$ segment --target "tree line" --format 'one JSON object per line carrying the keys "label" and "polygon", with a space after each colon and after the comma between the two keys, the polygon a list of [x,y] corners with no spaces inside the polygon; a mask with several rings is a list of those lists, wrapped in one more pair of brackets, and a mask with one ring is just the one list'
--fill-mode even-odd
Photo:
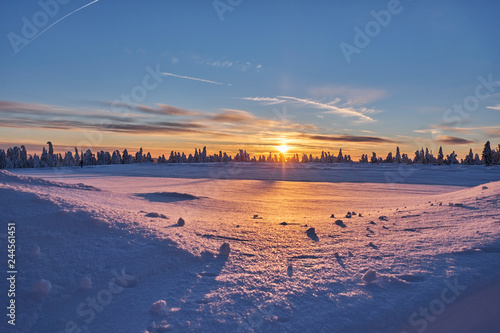
{"label": "tree line", "polygon": [[[8,148],[7,151],[0,149],[0,169],[53,167],[70,166],[146,163],[154,163],[155,161],[149,152],[144,155],[142,147],[134,154],[129,154],[126,148],[121,153],[118,149],[110,153],[102,150],[94,154],[89,148],[85,152],[79,151],[75,146],[74,151],[67,151],[64,155],[54,152],[52,143],[48,141],[48,150],[43,146],[41,156],[28,154],[24,145]],[[207,148],[195,149],[194,153],[187,155],[183,152],[172,151],[167,159],[164,154],[156,159],[156,163],[200,163],[233,162],[292,163],[354,163],[350,155],[345,155],[340,148],[338,155],[323,151],[320,156],[294,154],[289,157],[282,153],[269,153],[269,155],[256,155],[251,157],[245,150],[240,149],[234,157],[222,151],[211,155],[207,153]],[[390,163],[443,165],[461,164],[468,165],[500,165],[500,143],[497,148],[492,150],[489,141],[487,141],[481,154],[473,154],[472,149],[459,161],[455,151],[445,156],[441,146],[436,158],[427,148],[415,151],[413,158],[402,152],[397,146],[395,156],[390,151],[385,158],[379,157],[374,151],[370,157],[364,153],[357,163],[369,163],[373,164]]]}

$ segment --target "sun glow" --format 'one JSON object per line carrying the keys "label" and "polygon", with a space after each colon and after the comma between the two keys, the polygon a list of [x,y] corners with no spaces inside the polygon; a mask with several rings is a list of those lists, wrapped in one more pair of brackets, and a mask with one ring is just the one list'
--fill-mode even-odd
{"label": "sun glow", "polygon": [[281,144],[283,145],[277,147],[280,152],[282,153],[286,153],[288,151],[289,147],[284,144]]}

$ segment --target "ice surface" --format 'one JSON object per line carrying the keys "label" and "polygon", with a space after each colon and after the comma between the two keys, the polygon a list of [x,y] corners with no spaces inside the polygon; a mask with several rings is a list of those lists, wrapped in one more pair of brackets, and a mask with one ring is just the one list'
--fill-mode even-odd
{"label": "ice surface", "polygon": [[[164,324],[174,331],[232,332],[236,331],[347,332],[395,332],[409,323],[411,314],[440,295],[447,282],[457,279],[462,285],[470,286],[495,274],[500,267],[499,218],[500,183],[497,168],[424,167],[404,177],[396,169],[349,166],[336,168],[317,164],[303,169],[253,166],[247,165],[237,172],[225,165],[188,166],[142,165],[33,170],[15,170],[21,177],[5,171],[0,172],[1,223],[16,221],[19,246],[19,332],[64,332],[74,324],[91,332],[141,332]],[[45,295],[33,295],[33,285],[40,280],[50,281],[50,292]],[[157,300],[164,300],[167,306],[163,314],[149,311]],[[404,181],[387,183],[383,174],[395,171]],[[230,246],[230,256],[216,256],[224,242]],[[354,211],[340,228],[331,215],[342,217]],[[88,304],[89,299],[102,300],[98,311]],[[91,279],[91,288],[80,288],[85,276]],[[305,231],[313,227],[318,240],[311,239]],[[175,222],[181,217],[188,222],[181,229]],[[168,219],[148,217],[151,212],[165,215]],[[150,200],[148,194],[154,194],[167,200]],[[39,255],[32,255],[33,246],[39,246]],[[3,237],[0,246],[7,247]]]}

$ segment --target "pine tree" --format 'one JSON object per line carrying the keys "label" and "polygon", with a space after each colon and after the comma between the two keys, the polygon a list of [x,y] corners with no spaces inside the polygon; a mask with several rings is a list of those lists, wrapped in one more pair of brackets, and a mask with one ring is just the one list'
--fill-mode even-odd
{"label": "pine tree", "polygon": [[341,148],[337,157],[337,162],[341,163],[344,162],[344,157],[342,151],[342,150]]}
{"label": "pine tree", "polygon": [[444,156],[442,148],[442,146],[440,146],[438,154],[438,158],[437,159],[438,165],[442,165],[444,162]]}
{"label": "pine tree", "polygon": [[5,152],[3,149],[0,149],[0,169],[2,169],[6,168],[7,162],[7,160]]}
{"label": "pine tree", "polygon": [[402,161],[399,147],[398,146],[396,151],[395,162],[397,163],[401,163]]}
{"label": "pine tree", "polygon": [[490,145],[490,141],[487,141],[485,144],[482,155],[483,161],[486,165],[487,166],[493,165],[493,157]]}
{"label": "pine tree", "polygon": [[471,148],[468,155],[467,154],[464,160],[464,164],[469,165],[473,165],[474,163],[474,156]]}
{"label": "pine tree", "polygon": [[475,165],[481,165],[482,163],[480,158],[478,154],[476,152],[473,163]]}
{"label": "pine tree", "polygon": [[389,152],[385,160],[385,163],[392,163],[394,162],[392,154],[392,152]]}
{"label": "pine tree", "polygon": [[80,157],[78,151],[78,150],[75,146],[75,165],[78,166],[80,165]]}

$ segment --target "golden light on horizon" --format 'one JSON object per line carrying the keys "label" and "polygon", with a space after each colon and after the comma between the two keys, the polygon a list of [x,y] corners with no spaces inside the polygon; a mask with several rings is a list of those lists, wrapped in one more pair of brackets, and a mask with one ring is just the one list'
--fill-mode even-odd
{"label": "golden light on horizon", "polygon": [[289,148],[286,144],[283,144],[277,147],[278,149],[281,153],[285,153],[287,152]]}

